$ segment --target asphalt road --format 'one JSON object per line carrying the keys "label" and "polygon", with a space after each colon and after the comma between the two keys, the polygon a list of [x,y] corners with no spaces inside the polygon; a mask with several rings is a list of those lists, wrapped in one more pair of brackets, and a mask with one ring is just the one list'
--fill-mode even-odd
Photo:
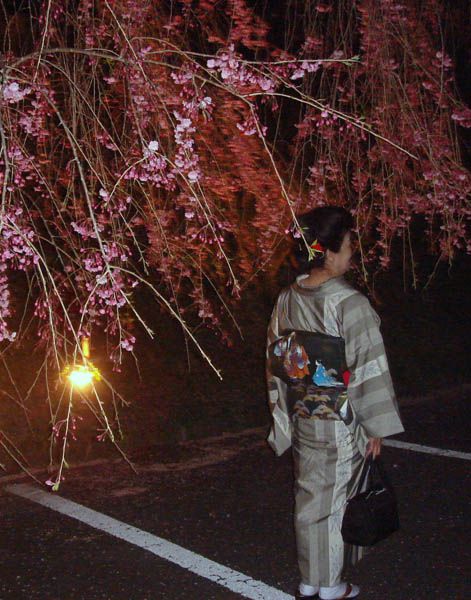
{"label": "asphalt road", "polygon": [[[116,461],[70,470],[59,495],[174,543],[291,595],[298,582],[292,521],[292,479],[290,454],[277,459],[264,443],[264,431],[257,429],[236,434],[188,442],[173,446],[147,448],[134,458],[139,463],[139,475],[134,475],[125,464]],[[5,480],[0,480],[0,599],[83,600],[113,599],[120,600],[230,600],[244,597],[208,579],[194,574],[143,549],[25,499],[5,492]],[[467,600],[471,595],[469,591],[470,489],[468,460],[385,447],[383,456],[399,497],[402,526],[400,532],[376,546],[348,576],[362,587],[361,600]],[[408,431],[396,439],[470,452],[468,399],[461,396],[451,407],[440,400],[403,409]]]}

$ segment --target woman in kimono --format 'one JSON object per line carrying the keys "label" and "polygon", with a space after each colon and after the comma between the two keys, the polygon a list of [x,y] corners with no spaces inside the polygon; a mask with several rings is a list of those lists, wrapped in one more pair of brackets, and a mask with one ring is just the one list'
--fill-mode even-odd
{"label": "woman in kimono", "polygon": [[[359,477],[366,456],[380,454],[382,438],[402,432],[403,428],[399,415],[380,329],[380,320],[366,297],[348,284],[342,276],[349,270],[352,253],[350,234],[353,223],[351,215],[341,207],[327,206],[314,209],[298,219],[304,235],[299,239],[300,263],[304,271],[291,286],[280,293],[273,311],[268,332],[268,355],[267,370],[269,401],[273,422],[268,441],[278,456],[292,445],[295,474],[295,527],[298,561],[301,579],[296,598],[318,598],[326,600],[358,597],[359,588],[340,579],[344,568],[357,562],[361,556],[361,548],[344,544],[341,534],[341,524],[347,500],[358,492]],[[321,340],[341,342],[345,367],[330,368],[320,360],[310,361],[308,352],[298,338],[305,332],[318,333]],[[273,365],[277,362],[283,366],[285,378]]]}

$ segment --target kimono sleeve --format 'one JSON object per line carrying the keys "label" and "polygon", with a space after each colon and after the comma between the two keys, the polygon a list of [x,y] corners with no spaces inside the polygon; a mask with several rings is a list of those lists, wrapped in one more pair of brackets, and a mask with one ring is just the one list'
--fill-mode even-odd
{"label": "kimono sleeve", "polygon": [[382,336],[379,329],[380,323],[379,317],[371,306],[367,298],[358,292],[343,302],[339,312],[345,341],[346,361],[351,374],[347,392],[349,401],[357,422],[364,430],[369,437],[381,438],[399,433],[404,430],[400,417],[390,373]]}
{"label": "kimono sleeve", "polygon": [[272,417],[272,424],[267,441],[276,454],[279,456],[285,452],[291,445],[292,426],[288,410],[287,395],[287,385],[280,379],[272,374],[268,367],[268,347],[280,337],[279,330],[279,309],[280,299],[278,299],[271,316],[267,334],[266,373],[269,406]]}

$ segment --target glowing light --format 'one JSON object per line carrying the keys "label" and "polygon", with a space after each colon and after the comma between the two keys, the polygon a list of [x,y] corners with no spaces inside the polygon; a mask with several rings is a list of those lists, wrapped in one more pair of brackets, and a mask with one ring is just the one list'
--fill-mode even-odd
{"label": "glowing light", "polygon": [[85,387],[91,384],[93,380],[94,376],[92,371],[85,366],[81,367],[74,367],[68,375],[68,379],[73,386],[81,388]]}
{"label": "glowing light", "polygon": [[85,336],[81,340],[81,353],[83,361],[82,364],[74,364],[65,366],[61,374],[62,377],[66,378],[72,387],[82,389],[92,385],[94,380],[99,382],[102,378],[100,371],[89,359],[90,355],[90,338]]}
{"label": "glowing light", "polygon": [[80,365],[76,365],[68,366],[64,369],[63,374],[72,386],[78,388],[85,388],[93,383],[93,380],[100,381],[101,377],[99,370],[90,363]]}

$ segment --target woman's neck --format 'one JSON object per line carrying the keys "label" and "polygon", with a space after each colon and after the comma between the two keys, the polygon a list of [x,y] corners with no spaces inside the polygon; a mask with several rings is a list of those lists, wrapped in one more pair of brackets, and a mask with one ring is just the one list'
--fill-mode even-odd
{"label": "woman's neck", "polygon": [[302,284],[309,286],[316,287],[337,276],[337,275],[326,269],[313,269],[307,277],[303,279]]}

